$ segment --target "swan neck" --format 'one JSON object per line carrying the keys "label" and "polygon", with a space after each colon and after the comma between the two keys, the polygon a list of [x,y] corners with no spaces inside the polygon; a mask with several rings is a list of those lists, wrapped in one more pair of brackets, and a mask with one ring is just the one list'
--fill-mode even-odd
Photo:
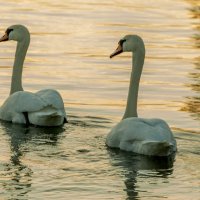
{"label": "swan neck", "polygon": [[123,119],[133,117],[138,117],[137,110],[137,104],[138,96],[139,84],[142,71],[144,62],[145,55],[145,51],[143,50],[138,49],[134,54],[134,57],[132,54],[132,69],[130,81],[128,96],[127,101],[126,109],[124,114]]}
{"label": "swan neck", "polygon": [[24,38],[24,40],[17,43],[17,47],[16,50],[14,63],[13,68],[12,77],[11,86],[10,95],[18,91],[23,91],[22,82],[22,74],[23,66],[25,58],[30,41],[30,40],[29,36],[28,38]]}

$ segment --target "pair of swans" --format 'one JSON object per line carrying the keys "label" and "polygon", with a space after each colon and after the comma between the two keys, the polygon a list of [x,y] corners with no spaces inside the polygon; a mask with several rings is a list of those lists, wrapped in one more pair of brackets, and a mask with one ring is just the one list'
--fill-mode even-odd
{"label": "pair of swans", "polygon": [[[135,35],[128,35],[119,41],[119,45],[115,52],[109,57],[113,57],[125,51],[135,53],[134,57],[128,96],[125,114],[124,114],[123,118],[109,133],[106,140],[106,144],[111,147],[146,155],[159,156],[167,156],[176,151],[176,142],[170,129],[166,122],[160,119],[148,119],[138,118],[137,113],[137,102],[139,83],[144,62],[145,52],[144,44],[141,38]],[[13,40],[17,41],[17,46],[13,70],[10,95],[0,109],[0,119],[13,122],[14,123],[26,124],[28,123],[41,126],[61,126],[67,119],[62,98],[57,91],[50,89],[42,90],[38,92],[34,93],[23,91],[22,82],[22,74],[23,64],[30,41],[30,35],[28,29],[21,25],[13,25],[7,29],[4,36],[0,40],[0,42],[9,40]]]}

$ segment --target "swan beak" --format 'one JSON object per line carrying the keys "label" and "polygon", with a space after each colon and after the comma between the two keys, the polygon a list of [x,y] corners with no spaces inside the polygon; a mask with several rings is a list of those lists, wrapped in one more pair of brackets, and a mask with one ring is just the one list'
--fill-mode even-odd
{"label": "swan beak", "polygon": [[5,35],[0,38],[0,42],[7,41],[9,38],[7,33],[5,33]]}
{"label": "swan beak", "polygon": [[110,55],[110,59],[111,58],[123,52],[123,49],[121,44],[119,42],[119,45],[115,51]]}

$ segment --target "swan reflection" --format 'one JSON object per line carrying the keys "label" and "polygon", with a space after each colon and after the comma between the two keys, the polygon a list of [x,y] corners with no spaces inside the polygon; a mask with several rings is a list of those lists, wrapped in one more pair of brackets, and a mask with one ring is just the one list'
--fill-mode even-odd
{"label": "swan reflection", "polygon": [[[126,191],[127,195],[127,200],[134,200],[139,198],[140,189],[137,183],[138,176],[144,176],[146,179],[154,177],[158,178],[160,177],[165,179],[166,178],[173,173],[173,165],[175,157],[175,154],[167,157],[153,157],[136,154],[129,152],[122,151],[117,149],[108,149],[108,152],[110,156],[111,165],[118,168],[119,167],[121,168],[121,172],[124,177],[124,181],[125,187],[124,191]],[[142,187],[142,191],[146,190]]]}
{"label": "swan reflection", "polygon": [[47,144],[56,145],[58,138],[59,134],[65,130],[61,127],[54,128],[48,129],[50,128],[44,128],[28,127],[14,124],[0,121],[0,124],[2,133],[9,136],[11,154],[10,152],[10,162],[5,164],[3,171],[5,175],[4,174],[3,190],[7,191],[9,195],[13,199],[17,199],[23,196],[23,200],[24,199],[29,196],[26,195],[32,190],[32,176],[33,172],[30,167],[23,163],[23,158],[27,152],[32,152],[36,146],[28,145],[36,139],[45,141],[43,143]]}

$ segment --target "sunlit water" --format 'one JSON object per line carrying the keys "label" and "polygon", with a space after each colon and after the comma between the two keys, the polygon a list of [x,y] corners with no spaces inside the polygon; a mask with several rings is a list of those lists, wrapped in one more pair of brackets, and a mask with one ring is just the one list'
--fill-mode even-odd
{"label": "sunlit water", "polygon": [[[182,0],[175,1],[129,0],[94,1],[84,0],[41,0],[29,1],[11,0],[1,2],[0,11],[1,15],[0,26],[0,32],[2,36],[7,27],[13,24],[25,24],[31,32],[31,42],[26,59],[23,75],[23,81],[24,89],[31,91],[47,88],[53,88],[59,90],[63,97],[69,122],[61,128],[44,128],[26,127],[0,122],[0,199],[143,199],[183,199],[198,200],[200,195],[200,70],[200,59],[199,55],[200,39],[200,5],[198,1]],[[140,116],[145,117],[163,118],[168,122],[176,137],[178,145],[178,151],[175,157],[162,159],[146,157],[109,149],[105,145],[105,139],[109,129],[120,120],[124,112],[130,75],[131,55],[127,53],[110,60],[109,55],[116,47],[118,40],[126,34],[138,34],[144,39],[146,47],[146,58],[140,86],[138,111]],[[15,51],[15,42],[0,43],[0,103],[2,104],[9,94],[10,80],[13,59]]]}

